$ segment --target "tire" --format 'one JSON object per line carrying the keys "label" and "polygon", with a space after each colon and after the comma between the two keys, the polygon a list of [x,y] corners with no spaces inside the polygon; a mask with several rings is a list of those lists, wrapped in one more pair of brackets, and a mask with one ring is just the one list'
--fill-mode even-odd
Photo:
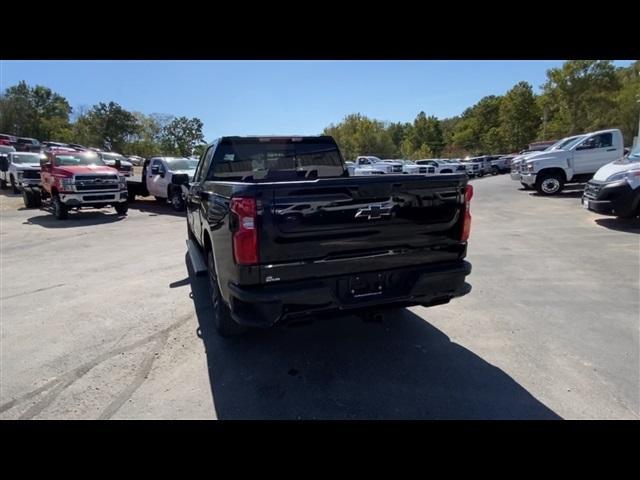
{"label": "tire", "polygon": [[564,178],[560,174],[556,173],[548,173],[540,175],[537,179],[535,187],[538,193],[542,195],[549,196],[555,195],[559,193],[563,190],[564,186]]}
{"label": "tire", "polygon": [[118,215],[126,215],[128,211],[128,203],[126,202],[122,202],[115,204],[114,207]]}
{"label": "tire", "polygon": [[498,167],[494,166],[493,168],[492,166],[491,173],[494,177],[495,176],[499,174],[499,170]]}
{"label": "tire", "polygon": [[176,188],[170,193],[169,200],[172,206],[175,211],[184,211],[186,206],[186,205],[182,196],[182,191]]}
{"label": "tire", "polygon": [[522,182],[521,183],[521,184],[525,190],[531,190],[534,188],[529,185]]}
{"label": "tire", "polygon": [[4,190],[7,189],[7,184],[6,180],[2,179],[0,179],[0,189]]}
{"label": "tire", "polygon": [[209,284],[209,289],[213,307],[213,322],[217,331],[221,336],[226,337],[238,335],[247,331],[244,327],[238,324],[232,319],[229,307],[224,301],[221,296],[214,265],[213,254],[210,249],[207,253],[207,265]]}
{"label": "tire", "polygon": [[483,177],[484,176],[484,172],[478,172],[476,176],[479,178]]}
{"label": "tire", "polygon": [[35,200],[35,195],[29,190],[25,189],[22,193],[24,204],[26,208],[35,208],[37,205],[36,198]]}
{"label": "tire", "polygon": [[13,175],[10,176],[11,186],[14,194],[19,194],[20,192],[20,191],[16,185],[15,182]]}
{"label": "tire", "polygon": [[53,206],[54,214],[58,220],[63,220],[68,218],[68,207],[62,203],[58,194],[54,194],[52,201]]}

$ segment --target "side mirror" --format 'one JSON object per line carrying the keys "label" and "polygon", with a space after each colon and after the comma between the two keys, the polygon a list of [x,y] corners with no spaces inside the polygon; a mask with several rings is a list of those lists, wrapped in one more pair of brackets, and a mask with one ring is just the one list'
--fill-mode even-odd
{"label": "side mirror", "polygon": [[165,170],[159,170],[159,174],[161,178],[164,178],[165,176],[165,172],[166,174]]}
{"label": "side mirror", "polygon": [[4,156],[2,157],[0,157],[0,171],[5,172],[8,170],[8,157]]}
{"label": "side mirror", "polygon": [[151,168],[151,174],[154,175],[158,175],[159,173],[159,166],[157,165],[153,165]]}
{"label": "side mirror", "polygon": [[121,168],[121,160],[117,159],[115,161],[114,167],[118,170],[122,169]]}

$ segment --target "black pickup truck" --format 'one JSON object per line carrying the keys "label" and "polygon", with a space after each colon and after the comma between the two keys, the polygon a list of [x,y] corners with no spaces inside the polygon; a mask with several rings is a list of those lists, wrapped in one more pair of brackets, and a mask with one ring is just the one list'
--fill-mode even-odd
{"label": "black pickup truck", "polygon": [[411,175],[349,176],[336,142],[329,136],[306,137],[223,137],[210,144],[199,162],[187,196],[187,218],[188,242],[206,261],[214,312],[213,321],[219,333],[225,335],[240,333],[248,327],[266,327],[312,315],[334,311],[361,313],[379,311],[384,307],[429,306],[447,303],[453,298],[468,294],[472,287],[464,281],[472,267],[465,259],[471,219],[469,208],[473,191],[466,174],[435,176]]}

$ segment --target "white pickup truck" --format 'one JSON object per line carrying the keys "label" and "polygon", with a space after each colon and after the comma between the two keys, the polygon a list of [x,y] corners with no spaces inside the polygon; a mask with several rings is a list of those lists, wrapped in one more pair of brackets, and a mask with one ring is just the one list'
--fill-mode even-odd
{"label": "white pickup truck", "polygon": [[168,201],[177,212],[185,209],[185,198],[188,191],[188,185],[193,179],[198,162],[196,159],[177,157],[152,157],[144,162],[141,177],[133,176],[127,179],[129,201],[134,201],[136,196],[154,196],[157,201],[164,203]]}
{"label": "white pickup truck", "polygon": [[465,166],[459,162],[443,159],[423,159],[416,161],[416,164],[430,168],[432,168],[434,174],[442,174],[461,173],[466,171]]}
{"label": "white pickup truck", "polygon": [[520,182],[534,188],[542,195],[554,195],[562,191],[565,184],[585,182],[591,179],[596,171],[604,165],[622,157],[624,152],[622,132],[616,128],[589,133],[580,139],[568,144],[562,149],[549,150],[524,160],[521,165]]}
{"label": "white pickup truck", "polygon": [[373,156],[358,156],[354,162],[345,162],[350,176],[372,175],[381,174],[403,174],[403,163],[392,160],[384,161],[377,157]]}
{"label": "white pickup truck", "polygon": [[0,188],[5,189],[9,183],[15,194],[20,193],[20,187],[24,184],[29,184],[40,185],[40,160],[42,156],[40,153],[24,152],[13,152],[9,152],[4,156],[0,162]]}

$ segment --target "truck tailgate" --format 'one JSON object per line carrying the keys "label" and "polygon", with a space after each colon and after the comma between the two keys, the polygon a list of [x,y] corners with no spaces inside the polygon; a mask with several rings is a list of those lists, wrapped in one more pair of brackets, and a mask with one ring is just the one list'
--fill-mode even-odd
{"label": "truck tailgate", "polygon": [[375,271],[424,264],[458,260],[466,247],[460,241],[462,208],[467,180],[466,175],[448,175],[429,177],[418,175],[378,176],[322,179],[311,182],[296,182],[272,184],[272,192],[264,192],[260,238],[261,279],[265,282],[337,275],[362,271]]}

